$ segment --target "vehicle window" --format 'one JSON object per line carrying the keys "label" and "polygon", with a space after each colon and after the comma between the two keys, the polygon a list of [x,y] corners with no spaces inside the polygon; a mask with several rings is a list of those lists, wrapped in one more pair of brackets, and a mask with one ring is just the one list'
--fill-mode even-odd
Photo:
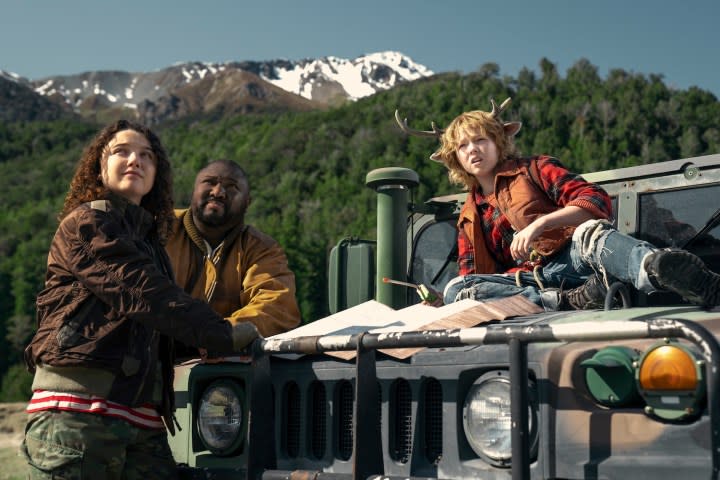
{"label": "vehicle window", "polygon": [[451,219],[446,221],[427,223],[415,237],[414,246],[412,255],[410,276],[415,283],[421,283],[431,287],[440,292],[442,291],[449,280],[457,276],[458,272],[456,247],[457,241],[457,231],[455,225],[456,219]]}
{"label": "vehicle window", "polygon": [[[643,194],[639,196],[639,231],[637,237],[661,247],[676,247],[681,248],[703,228],[720,206],[720,202],[708,200],[720,198],[720,184],[703,187]],[[716,226],[710,231],[693,241],[687,249],[700,256],[713,271],[720,271],[720,226]]]}

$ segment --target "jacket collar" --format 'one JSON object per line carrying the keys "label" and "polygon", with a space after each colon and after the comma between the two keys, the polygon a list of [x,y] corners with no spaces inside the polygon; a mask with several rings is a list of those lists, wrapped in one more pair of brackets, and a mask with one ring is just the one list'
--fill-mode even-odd
{"label": "jacket collar", "polygon": [[117,210],[121,216],[127,219],[132,226],[136,228],[139,233],[144,236],[154,225],[154,218],[151,213],[147,211],[144,207],[136,205],[130,202],[125,198],[112,192],[108,192],[105,198],[111,205],[113,209]]}
{"label": "jacket collar", "polygon": [[501,176],[505,177],[514,176],[521,172],[521,165],[518,159],[511,159],[507,160],[500,165],[496,173],[496,177]]}
{"label": "jacket collar", "polygon": [[[182,216],[182,220],[183,226],[190,238],[198,247],[202,252],[206,252],[206,242],[198,230],[195,224],[191,209],[188,208]],[[234,242],[247,227],[243,222],[233,228],[225,236],[224,241],[225,248]]]}

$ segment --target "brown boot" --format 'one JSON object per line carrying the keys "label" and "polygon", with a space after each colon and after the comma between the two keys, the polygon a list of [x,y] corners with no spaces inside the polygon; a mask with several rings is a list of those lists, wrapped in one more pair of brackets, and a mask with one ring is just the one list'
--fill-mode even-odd
{"label": "brown boot", "polygon": [[709,307],[720,305],[720,275],[709,270],[698,256],[683,250],[661,250],[651,254],[646,258],[644,266],[652,283],[658,288],[675,292],[693,304]]}
{"label": "brown boot", "polygon": [[600,275],[594,274],[585,281],[581,286],[565,291],[561,291],[561,298],[559,310],[569,310],[602,309],[604,308],[607,289]]}

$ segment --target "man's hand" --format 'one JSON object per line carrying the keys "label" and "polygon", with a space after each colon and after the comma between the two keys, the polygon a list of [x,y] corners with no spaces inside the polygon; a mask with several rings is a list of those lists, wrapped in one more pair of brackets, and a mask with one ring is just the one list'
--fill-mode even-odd
{"label": "man's hand", "polygon": [[232,329],[233,345],[233,351],[236,352],[242,351],[256,339],[262,337],[253,323],[247,322],[241,322],[234,325]]}
{"label": "man's hand", "polygon": [[[261,337],[255,325],[249,322],[242,322],[232,326],[233,349],[233,353],[240,352],[244,350],[248,346],[256,339]],[[219,363],[225,361],[225,357],[221,356],[210,356],[208,350],[203,348],[199,348],[200,356],[202,363]]]}

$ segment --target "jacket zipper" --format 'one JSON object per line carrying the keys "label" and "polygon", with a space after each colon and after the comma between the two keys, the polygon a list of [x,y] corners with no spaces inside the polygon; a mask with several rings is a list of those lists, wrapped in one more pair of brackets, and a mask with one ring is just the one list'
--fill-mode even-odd
{"label": "jacket zipper", "polygon": [[148,345],[146,353],[146,368],[144,372],[138,389],[133,400],[133,405],[137,405],[138,400],[145,388],[148,376],[153,366],[151,360],[151,354],[154,343],[157,336],[157,331],[153,329],[153,332]]}

